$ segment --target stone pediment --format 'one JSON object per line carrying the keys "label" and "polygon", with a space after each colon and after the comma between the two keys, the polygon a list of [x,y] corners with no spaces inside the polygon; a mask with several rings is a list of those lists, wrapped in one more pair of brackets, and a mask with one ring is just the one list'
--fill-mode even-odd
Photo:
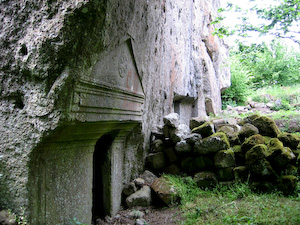
{"label": "stone pediment", "polygon": [[76,120],[89,122],[96,121],[141,121],[142,111],[142,107],[144,100],[144,93],[139,74],[138,73],[134,57],[130,39],[111,52],[102,54],[99,58],[99,60],[94,66],[91,73],[87,76],[82,76],[80,80],[76,85],[74,93],[72,112]]}

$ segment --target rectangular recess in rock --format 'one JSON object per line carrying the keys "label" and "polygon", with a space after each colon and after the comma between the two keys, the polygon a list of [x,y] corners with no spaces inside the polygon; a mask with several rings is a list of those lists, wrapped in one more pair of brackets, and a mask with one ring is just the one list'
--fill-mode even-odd
{"label": "rectangular recess in rock", "polygon": [[113,51],[101,54],[98,61],[94,66],[91,73],[87,75],[82,75],[75,88],[73,98],[72,113],[75,119],[81,121],[120,121],[127,120],[142,121],[142,109],[145,96],[134,58],[130,40],[126,41]]}

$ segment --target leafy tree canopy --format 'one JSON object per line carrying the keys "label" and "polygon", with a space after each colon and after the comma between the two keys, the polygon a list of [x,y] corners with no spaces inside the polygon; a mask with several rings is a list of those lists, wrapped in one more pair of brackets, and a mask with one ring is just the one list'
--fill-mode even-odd
{"label": "leafy tree canopy", "polygon": [[[278,4],[265,8],[260,8],[256,6],[252,7],[249,11],[255,12],[258,19],[263,19],[264,23],[257,25],[251,24],[252,20],[248,18],[247,14],[247,10],[243,10],[237,5],[231,4],[233,3],[228,3],[226,8],[219,9],[220,13],[227,11],[233,11],[243,12],[245,16],[242,16],[242,22],[235,27],[235,29],[231,30],[228,27],[222,26],[216,29],[215,33],[219,36],[228,36],[233,34],[237,34],[240,36],[247,36],[247,32],[254,31],[258,32],[262,35],[267,34],[282,38],[286,38],[290,39],[299,44],[300,44],[300,31],[299,26],[297,22],[300,18],[300,0],[278,0],[274,2]],[[212,23],[218,23],[225,18],[221,16],[216,18],[216,20]],[[255,0],[248,0],[251,2],[255,2]]]}

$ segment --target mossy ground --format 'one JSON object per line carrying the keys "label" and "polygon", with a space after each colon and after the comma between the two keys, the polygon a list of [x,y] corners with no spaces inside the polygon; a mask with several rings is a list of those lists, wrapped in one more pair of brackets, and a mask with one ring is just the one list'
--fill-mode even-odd
{"label": "mossy ground", "polygon": [[262,194],[251,191],[247,183],[238,183],[227,186],[220,185],[213,189],[202,190],[196,186],[192,179],[172,176],[170,179],[181,197],[181,200],[179,204],[182,211],[184,220],[178,223],[181,224],[191,225],[198,224],[296,224],[300,224],[300,194],[296,192],[293,196],[287,197],[283,197],[280,192],[276,192],[267,194]]}

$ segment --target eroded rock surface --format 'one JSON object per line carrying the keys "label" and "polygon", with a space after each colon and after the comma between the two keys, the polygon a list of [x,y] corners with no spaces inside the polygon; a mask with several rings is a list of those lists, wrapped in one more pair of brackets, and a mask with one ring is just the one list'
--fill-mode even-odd
{"label": "eroded rock surface", "polygon": [[[61,223],[68,223],[67,218],[77,217],[82,223],[90,223],[92,216],[93,155],[97,141],[106,134],[114,140],[106,144],[109,170],[102,173],[113,175],[112,179],[106,177],[112,192],[107,195],[107,212],[115,214],[121,202],[122,185],[138,175],[143,169],[146,156],[149,149],[150,135],[152,128],[162,123],[163,116],[175,111],[180,113],[180,122],[188,124],[190,117],[204,116],[208,113],[218,113],[221,109],[221,90],[227,88],[230,82],[229,68],[226,67],[227,47],[223,40],[213,35],[214,27],[211,23],[217,15],[220,0],[170,1],[72,0],[50,1],[22,0],[3,0],[0,6],[0,90],[1,94],[0,103],[1,142],[0,146],[0,207],[17,210],[24,206],[32,224]],[[63,209],[57,211],[58,205]],[[50,215],[47,219],[42,215]]]}

